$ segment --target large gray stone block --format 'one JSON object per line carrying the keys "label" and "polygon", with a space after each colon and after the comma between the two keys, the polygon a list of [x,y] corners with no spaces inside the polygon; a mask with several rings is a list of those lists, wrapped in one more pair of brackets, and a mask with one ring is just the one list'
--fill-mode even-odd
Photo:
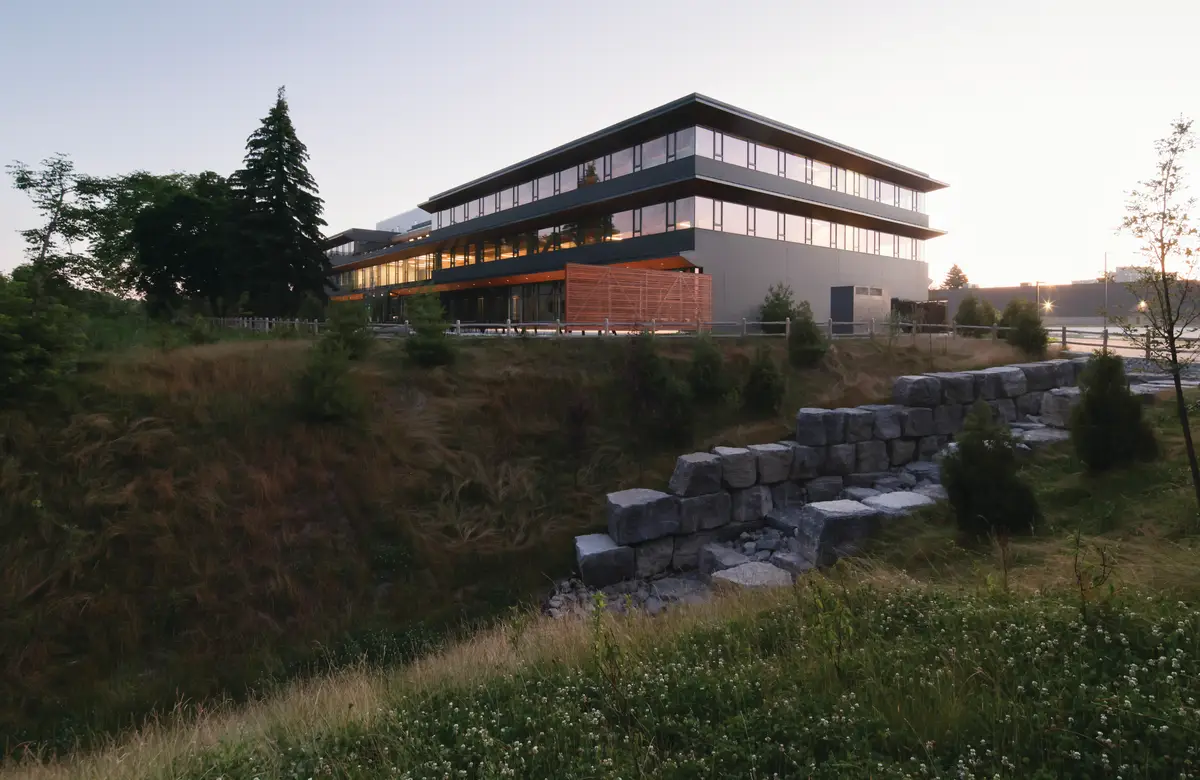
{"label": "large gray stone block", "polygon": [[749,558],[741,553],[718,543],[708,543],[701,547],[698,557],[698,568],[705,574],[710,574],[750,562]]}
{"label": "large gray stone block", "polygon": [[919,437],[934,434],[934,417],[932,408],[918,407],[906,407],[901,411],[902,435],[906,437]]}
{"label": "large gray stone block", "polygon": [[861,502],[864,498],[880,495],[880,491],[867,487],[857,487],[849,486],[844,489],[842,497],[849,500]]}
{"label": "large gray stone block", "polygon": [[1041,410],[1042,400],[1044,393],[1040,392],[1030,392],[1022,395],[1015,399],[1018,419],[1022,419],[1027,417],[1040,415]]}
{"label": "large gray stone block", "polygon": [[827,447],[823,474],[843,476],[855,472],[856,458],[856,444],[838,444]]}
{"label": "large gray stone block", "polygon": [[845,443],[855,443],[870,440],[874,437],[874,414],[871,410],[863,408],[843,408],[836,410],[845,416]]}
{"label": "large gray stone block", "polygon": [[876,472],[864,472],[852,474],[844,478],[844,485],[847,487],[864,487],[869,488],[873,487],[878,480],[889,476],[888,472],[884,470]]}
{"label": "large gray stone block", "polygon": [[793,578],[791,574],[766,562],[752,562],[716,572],[712,576],[712,583],[715,589],[734,589],[787,587],[792,584]]}
{"label": "large gray stone block", "polygon": [[771,511],[773,505],[770,490],[766,485],[757,485],[732,493],[732,522],[737,523],[746,523],[760,521]]}
{"label": "large gray stone block", "polygon": [[993,375],[998,383],[996,398],[1016,398],[1028,391],[1026,375],[1021,368],[1014,366],[1001,366],[981,370],[985,373]]}
{"label": "large gray stone block", "polygon": [[814,565],[810,560],[798,553],[787,551],[777,551],[772,554],[768,561],[768,563],[786,571],[794,577],[796,577],[812,569]]}
{"label": "large gray stone block", "polygon": [[673,554],[670,564],[672,569],[679,571],[684,571],[698,568],[700,550],[705,546],[716,542],[718,537],[716,531],[707,531],[692,534],[674,537],[674,547]]}
{"label": "large gray stone block", "polygon": [[679,533],[679,508],[675,498],[665,493],[654,490],[635,488],[607,494],[608,531],[613,540],[619,545],[634,544]]}
{"label": "large gray stone block", "polygon": [[810,479],[819,475],[824,465],[825,453],[824,447],[820,447],[792,444],[792,462],[791,479]]}
{"label": "large gray stone block", "polygon": [[844,487],[843,477],[839,476],[823,476],[809,482],[806,488],[809,502],[815,502],[831,500],[839,496]]}
{"label": "large gray stone block", "polygon": [[948,403],[934,408],[934,433],[938,435],[953,435],[958,433],[962,430],[965,416],[965,406],[956,403],[952,404]]}
{"label": "large gray stone block", "polygon": [[996,421],[1006,423],[1017,421],[1017,410],[1015,401],[1010,398],[1002,398],[993,401],[989,401],[988,404],[992,408],[993,416]]}
{"label": "large gray stone block", "polygon": [[1090,356],[1082,356],[1069,359],[1074,371],[1075,378],[1071,386],[1077,386],[1084,371],[1090,363]]}
{"label": "large gray stone block", "polygon": [[666,537],[637,544],[633,546],[635,557],[635,574],[637,578],[644,579],[652,577],[665,571],[671,566],[676,544],[676,539],[681,537]]}
{"label": "large gray stone block", "polygon": [[762,484],[773,484],[785,481],[790,478],[793,455],[792,448],[788,446],[776,443],[752,445],[746,448],[756,456],[758,482]]}
{"label": "large gray stone block", "polygon": [[938,436],[926,436],[920,438],[917,443],[917,459],[924,461],[931,460],[937,453],[942,446]]}
{"label": "large gray stone block", "polygon": [[1077,387],[1069,387],[1065,388],[1057,388],[1044,394],[1042,401],[1042,407],[1040,417],[1045,424],[1058,428],[1065,428],[1069,425],[1072,409],[1081,401],[1081,390]]}
{"label": "large gray stone block", "polygon": [[864,405],[862,408],[872,412],[874,416],[873,438],[880,440],[888,440],[898,438],[902,435],[901,413],[904,407],[897,405]]}
{"label": "large gray stone block", "polygon": [[1001,384],[999,376],[987,370],[973,370],[965,373],[971,376],[974,382],[974,399],[993,400],[1001,396]]}
{"label": "large gray stone block", "polygon": [[773,507],[782,507],[797,506],[807,503],[807,496],[804,482],[787,481],[770,486]]}
{"label": "large gray stone block", "polygon": [[590,587],[599,588],[634,578],[635,574],[635,553],[631,547],[618,545],[608,534],[589,534],[575,537],[575,548],[577,565],[582,581]]}
{"label": "large gray stone block", "polygon": [[962,372],[932,372],[926,375],[940,380],[942,391],[940,405],[969,404],[975,400],[975,379],[970,373]]}
{"label": "large gray stone block", "polygon": [[720,456],[712,453],[698,452],[679,456],[673,473],[669,481],[668,490],[676,496],[694,496],[718,492],[721,488],[722,464]]}
{"label": "large gray stone block", "polygon": [[843,409],[839,408],[827,410],[824,420],[826,435],[826,445],[843,444],[846,440],[846,417]]}
{"label": "large gray stone block", "polygon": [[892,466],[901,466],[913,461],[916,457],[916,441],[911,439],[895,439],[888,442],[889,456],[889,461]]}
{"label": "large gray stone block", "polygon": [[798,510],[796,538],[799,544],[800,553],[818,566],[832,565],[839,557],[856,552],[873,531],[880,514],[878,510],[859,502],[844,500],[834,500],[810,504]]}
{"label": "large gray stone block", "polygon": [[1071,361],[1067,359],[1052,359],[1043,362],[1053,366],[1055,387],[1067,387],[1077,385],[1075,368]]}
{"label": "large gray stone block", "polygon": [[859,441],[856,446],[856,464],[855,471],[861,473],[870,473],[886,471],[889,465],[889,455],[886,442],[878,440]]}
{"label": "large gray stone block", "polygon": [[941,471],[940,466],[937,462],[923,461],[916,461],[905,466],[905,471],[913,476],[920,481],[927,481],[940,483],[941,479]]}
{"label": "large gray stone block", "polygon": [[1048,362],[1018,363],[1014,367],[1019,369],[1024,373],[1026,381],[1026,392],[1047,391],[1056,387],[1056,367]]}
{"label": "large gray stone block", "polygon": [[797,444],[809,446],[824,446],[828,443],[827,438],[827,432],[825,420],[829,413],[828,409],[812,408],[802,408],[797,412],[795,420],[796,424],[796,431],[795,440]]}
{"label": "large gray stone block", "polygon": [[919,509],[935,505],[936,501],[925,494],[903,491],[884,494],[864,499],[862,503],[867,506],[877,510],[884,516],[893,517],[907,515]]}
{"label": "large gray stone block", "polygon": [[735,489],[745,488],[755,484],[757,477],[757,460],[754,454],[745,448],[726,447],[718,446],[713,449],[713,453],[720,457],[721,465],[722,481],[726,488]]}
{"label": "large gray stone block", "polygon": [[730,494],[726,492],[720,492],[705,495],[678,499],[680,518],[679,534],[689,534],[722,526],[731,522],[732,502]]}
{"label": "large gray stone block", "polygon": [[893,387],[892,399],[894,403],[904,406],[917,407],[933,407],[941,402],[942,392],[941,383],[936,377],[911,375],[898,377],[894,382]]}

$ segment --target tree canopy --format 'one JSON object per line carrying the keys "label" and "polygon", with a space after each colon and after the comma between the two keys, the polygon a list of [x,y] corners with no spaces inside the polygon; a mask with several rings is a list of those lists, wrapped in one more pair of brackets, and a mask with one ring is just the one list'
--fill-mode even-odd
{"label": "tree canopy", "polygon": [[968,277],[957,264],[953,264],[949,270],[943,283],[943,289],[962,289],[967,287],[969,283]]}

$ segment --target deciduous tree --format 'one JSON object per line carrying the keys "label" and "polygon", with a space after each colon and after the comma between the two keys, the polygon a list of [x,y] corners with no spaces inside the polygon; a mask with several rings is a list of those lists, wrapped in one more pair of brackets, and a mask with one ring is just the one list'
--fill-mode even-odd
{"label": "deciduous tree", "polygon": [[962,289],[967,287],[969,283],[968,277],[957,264],[953,264],[949,270],[943,283],[943,289]]}
{"label": "deciduous tree", "polygon": [[86,235],[85,211],[81,203],[77,186],[79,179],[72,160],[66,154],[56,154],[44,160],[35,168],[16,160],[6,167],[15,188],[28,196],[39,215],[41,225],[20,232],[26,244],[26,257],[33,266],[34,287],[28,292],[37,297],[43,284],[55,278],[88,285],[96,280],[89,255],[78,250]]}

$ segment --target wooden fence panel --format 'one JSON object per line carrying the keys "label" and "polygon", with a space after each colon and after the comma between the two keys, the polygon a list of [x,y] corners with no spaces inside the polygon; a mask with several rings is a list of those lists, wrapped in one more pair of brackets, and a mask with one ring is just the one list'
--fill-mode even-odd
{"label": "wooden fence panel", "polygon": [[601,323],[605,320],[615,323],[649,323],[653,321],[671,323],[706,323],[712,321],[712,277],[705,274],[618,267],[567,264],[565,268],[565,321],[573,323]]}

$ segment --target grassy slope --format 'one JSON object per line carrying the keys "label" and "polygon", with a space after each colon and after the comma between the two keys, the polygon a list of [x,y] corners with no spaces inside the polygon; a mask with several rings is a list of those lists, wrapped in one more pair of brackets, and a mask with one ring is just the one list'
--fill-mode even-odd
{"label": "grassy slope", "polygon": [[[664,483],[677,451],[648,452],[632,445],[617,386],[621,341],[547,343],[514,341],[472,345],[454,370],[404,370],[391,346],[356,368],[355,380],[371,398],[369,418],[355,428],[297,424],[288,403],[308,345],[298,341],[230,343],[163,351],[135,351],[98,361],[82,378],[68,411],[42,410],[0,415],[0,601],[0,730],[9,746],[27,739],[70,741],[95,729],[110,730],[151,708],[245,689],[268,675],[287,678],[319,649],[336,659],[367,652],[378,661],[409,657],[433,633],[518,602],[570,570],[571,536],[603,524],[601,495],[610,489]],[[786,409],[828,402],[857,403],[886,395],[890,375],[911,371],[1000,362],[1013,358],[1005,346],[971,342],[950,348],[881,343],[840,346],[823,370],[791,374]],[[788,418],[751,421],[733,409],[700,414],[697,446],[768,441],[786,434]],[[726,344],[734,369],[743,370],[753,345]],[[664,340],[664,351],[684,361],[690,346]],[[569,432],[571,416],[585,421],[583,437]]]}

